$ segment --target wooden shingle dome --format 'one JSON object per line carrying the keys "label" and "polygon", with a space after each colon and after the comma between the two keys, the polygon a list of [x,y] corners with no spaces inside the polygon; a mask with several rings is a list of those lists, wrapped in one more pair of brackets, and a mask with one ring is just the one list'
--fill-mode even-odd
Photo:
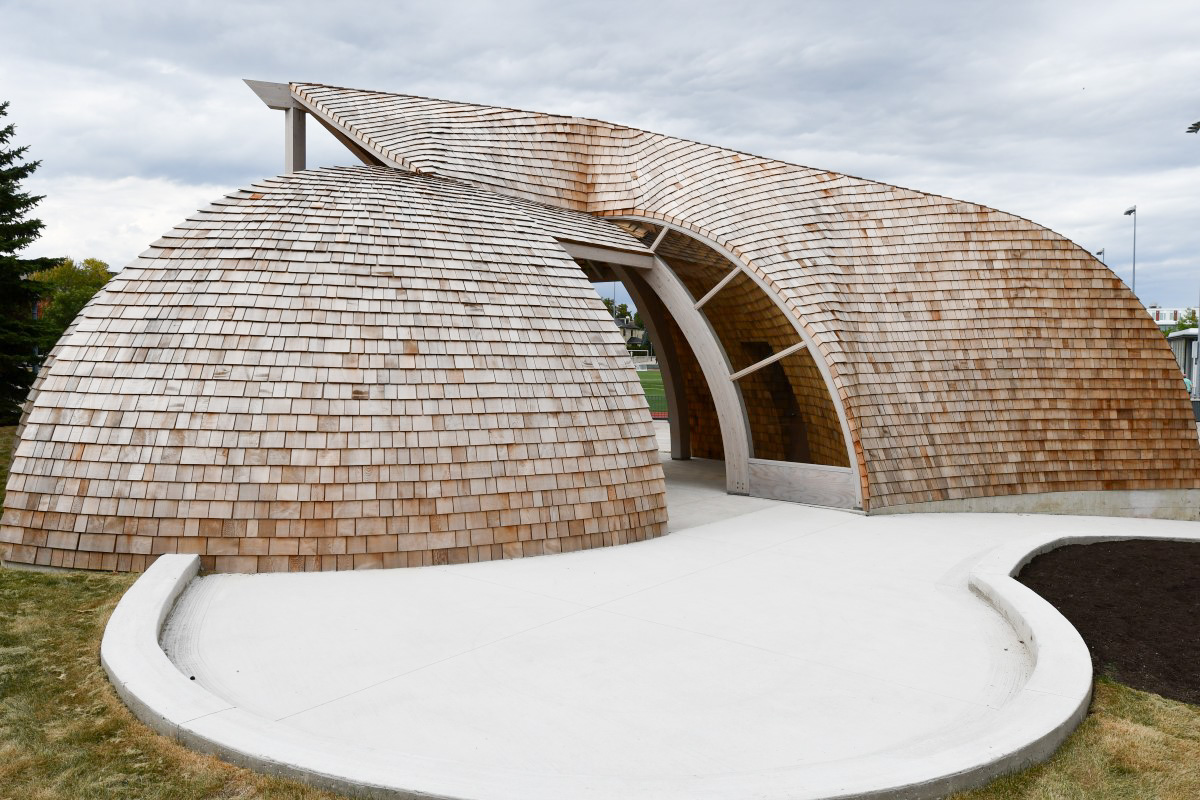
{"label": "wooden shingle dome", "polygon": [[224,198],[167,234],[97,295],[53,352],[30,401],[10,478],[0,538],[5,561],[98,569],[141,569],[159,553],[199,553],[208,569],[246,571],[423,565],[555,552],[643,539],[665,532],[664,482],[646,402],[613,322],[579,268],[547,229],[599,244],[634,242],[615,226],[583,215],[539,209],[452,181],[364,167],[316,170],[270,179]]}

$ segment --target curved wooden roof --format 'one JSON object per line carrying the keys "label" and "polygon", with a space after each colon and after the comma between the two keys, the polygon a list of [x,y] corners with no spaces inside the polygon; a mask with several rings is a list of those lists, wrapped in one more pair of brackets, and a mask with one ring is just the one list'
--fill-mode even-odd
{"label": "curved wooden roof", "polygon": [[676,224],[750,267],[781,298],[814,341],[846,413],[859,465],[864,507],[874,510],[932,501],[1064,491],[1200,488],[1196,430],[1177,367],[1152,320],[1116,275],[1080,247],[1044,227],[991,208],[813,168],[803,167],[599,121],[311,84],[292,84],[292,95],[313,115],[384,165],[467,181],[505,194],[596,215],[637,217]]}

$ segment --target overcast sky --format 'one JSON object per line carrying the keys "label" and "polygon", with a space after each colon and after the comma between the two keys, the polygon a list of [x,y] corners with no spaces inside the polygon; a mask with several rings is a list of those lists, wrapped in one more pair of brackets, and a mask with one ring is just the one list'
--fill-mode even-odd
{"label": "overcast sky", "polygon": [[[1137,292],[1145,303],[1195,304],[1200,293],[1200,137],[1184,131],[1200,117],[1200,3],[1192,2],[835,2],[450,2],[75,2],[0,2],[5,44],[0,50],[0,99],[12,101],[7,119],[42,166],[26,188],[46,196],[36,214],[47,223],[45,235],[26,255],[97,257],[121,267],[199,206],[282,168],[282,115],[263,107],[240,79],[319,82],[593,117],[985,204],[1029,218],[1097,251],[1127,283],[1131,282],[1132,219],[1121,212],[1138,205]],[[309,125],[309,166],[358,163],[318,126]]]}

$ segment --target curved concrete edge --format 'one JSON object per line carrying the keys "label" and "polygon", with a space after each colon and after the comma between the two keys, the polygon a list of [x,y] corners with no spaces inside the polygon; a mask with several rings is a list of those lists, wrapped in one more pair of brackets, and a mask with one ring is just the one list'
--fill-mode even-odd
{"label": "curved concrete edge", "polygon": [[158,643],[162,628],[179,596],[200,570],[200,558],[194,555],[162,555],[139,577],[120,600],[108,622],[101,643],[101,663],[119,697],[141,723],[193,750],[214,755],[228,762],[262,772],[294,778],[314,786],[359,796],[439,800],[440,796],[389,788],[390,776],[380,775],[378,767],[363,757],[370,751],[346,748],[335,742],[319,741],[236,708],[205,689],[178,670]]}
{"label": "curved concrete edge", "polygon": [[161,555],[135,582],[122,597],[106,625],[101,644],[101,663],[117,693],[138,719],[164,735],[178,738],[180,724],[228,707],[181,674],[159,646],[159,634],[176,600],[199,570],[200,558],[194,555]]}
{"label": "curved concrete edge", "polygon": [[1006,619],[1029,649],[1035,664],[1030,677],[1008,704],[1014,708],[1057,708],[1057,713],[1043,734],[1023,747],[976,771],[969,783],[954,788],[965,788],[1024,768],[1048,759],[1086,717],[1092,695],[1093,675],[1088,647],[1074,626],[1045,599],[1015,579],[1023,567],[1039,555],[1069,545],[1135,540],[1200,541],[1200,536],[1175,533],[1145,532],[1131,535],[1105,534],[1101,535],[1045,533],[999,546],[988,552],[969,573],[968,586]]}
{"label": "curved concrete edge", "polygon": [[1200,521],[1200,489],[1148,489],[1144,490],[1090,490],[1002,495],[893,505],[871,510],[871,515],[882,515],[916,513],[1006,513],[1119,517],[1191,521]]}
{"label": "curved concrete edge", "polygon": [[[806,771],[803,785],[795,785],[784,770],[767,778],[776,790],[789,785],[803,797],[845,800],[871,798],[933,798],[981,785],[994,778],[1048,759],[1085,717],[1091,697],[1092,675],[1089,651],[1077,631],[1054,607],[1012,577],[1035,556],[1065,545],[1140,539],[1200,541],[1200,535],[1155,534],[1121,535],[1064,535],[1055,533],[1030,537],[989,550],[969,574],[968,586],[1004,617],[1029,647],[1035,663],[1030,678],[1005,705],[1005,714],[897,750],[869,757],[849,775],[844,764],[826,764]],[[449,765],[429,759],[413,759],[403,766],[371,748],[350,747],[338,741],[316,737],[231,706],[179,672],[158,644],[161,629],[175,602],[200,567],[197,556],[164,555],[127,592],[112,615],[102,641],[101,661],[120,697],[141,721],[185,746],[261,772],[293,778],[318,787],[363,797],[445,800],[495,786],[502,775],[455,764],[460,790],[447,794],[405,790],[399,786],[433,785]],[[691,787],[697,796],[715,797],[737,792],[743,777],[727,775]],[[677,795],[680,787],[663,786],[662,796]],[[891,787],[878,786],[880,775],[890,775]]]}

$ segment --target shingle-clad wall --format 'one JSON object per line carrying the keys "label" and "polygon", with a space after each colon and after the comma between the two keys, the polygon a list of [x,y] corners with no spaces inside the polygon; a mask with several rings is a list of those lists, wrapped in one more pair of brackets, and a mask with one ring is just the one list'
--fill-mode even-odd
{"label": "shingle-clad wall", "polygon": [[555,209],[536,209],[463,184],[381,168],[342,168],[293,173],[230,195],[190,218],[115,277],[56,348],[31,400],[7,489],[0,544],[5,561],[98,569],[141,569],[160,553],[200,553],[207,568],[225,571],[307,570],[451,563],[563,551],[643,539],[665,532],[664,484],[648,408],[611,319],[581,271],[548,233],[621,246],[637,243],[613,225]]}
{"label": "shingle-clad wall", "polygon": [[293,96],[389,164],[454,177],[513,195],[605,216],[631,216],[681,226],[744,264],[784,302],[816,346],[813,356],[825,364],[848,425],[868,511],[938,501],[1056,492],[1200,489],[1194,422],[1174,359],[1140,303],[1112,272],[1072,242],[1034,223],[984,206],[596,121],[307,84],[293,86]]}

